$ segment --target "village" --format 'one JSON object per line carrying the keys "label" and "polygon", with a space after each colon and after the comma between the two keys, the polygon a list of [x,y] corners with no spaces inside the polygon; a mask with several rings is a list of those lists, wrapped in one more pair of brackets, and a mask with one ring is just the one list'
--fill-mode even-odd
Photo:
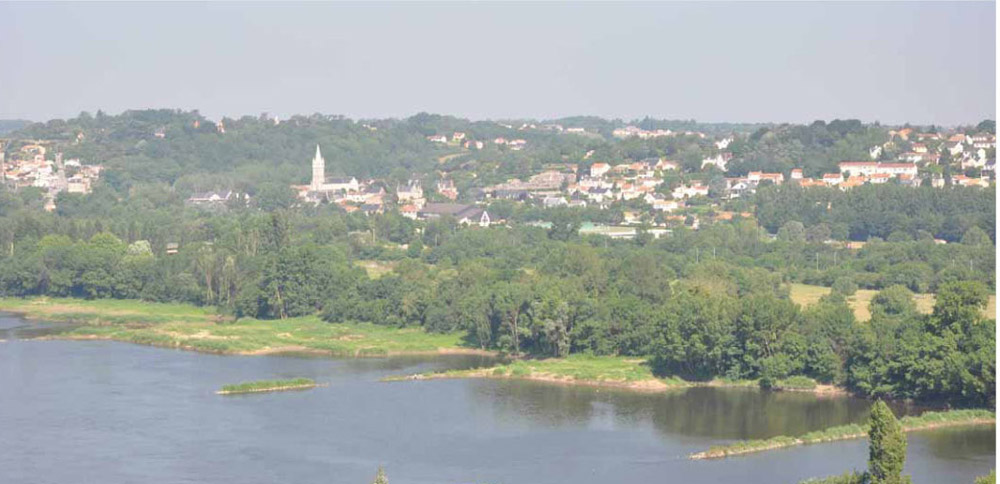
{"label": "village", "polygon": [[45,199],[45,209],[52,212],[56,207],[56,198],[59,193],[84,194],[90,193],[95,182],[100,178],[102,166],[98,164],[85,164],[78,159],[63,160],[63,153],[57,152],[50,156],[50,150],[41,143],[35,142],[21,147],[9,161],[6,157],[3,144],[0,142],[0,184],[13,189],[32,187],[43,191]]}
{"label": "village", "polygon": [[[845,191],[859,186],[892,183],[910,187],[934,186],[990,187],[995,177],[995,136],[987,133],[932,133],[906,128],[889,131],[890,141],[869,148],[869,159],[839,161],[837,171],[807,177],[801,167],[785,172],[750,171],[738,176],[728,176],[735,156],[730,148],[740,135],[709,135],[698,131],[647,130],[629,125],[613,130],[612,137],[619,140],[690,136],[711,144],[712,152],[701,159],[700,170],[692,171],[676,158],[660,157],[635,160],[596,160],[589,151],[580,163],[551,163],[525,179],[513,178],[501,183],[473,186],[461,194],[449,172],[439,172],[435,178],[416,172],[404,183],[392,183],[384,179],[349,176],[328,177],[321,146],[315,147],[309,184],[291,186],[299,202],[306,204],[332,204],[349,213],[381,214],[391,210],[416,221],[450,216],[461,224],[483,226],[506,222],[489,213],[490,204],[503,201],[545,209],[574,208],[603,210],[618,206],[622,215],[616,226],[586,225],[581,231],[623,238],[635,237],[640,225],[657,237],[680,225],[696,230],[705,217],[714,220],[753,216],[748,207],[733,203],[754,194],[763,185],[795,184],[804,188],[827,187]],[[0,182],[12,189],[33,187],[44,191],[46,210],[54,210],[59,192],[89,194],[102,173],[102,165],[64,158],[40,140],[21,145],[8,160],[0,148]],[[427,142],[458,151],[455,155],[470,154],[492,145],[511,151],[522,151],[530,145],[526,139],[510,136],[479,140],[462,131],[426,136]],[[230,189],[193,193],[187,199],[188,206],[211,209],[250,204],[251,195]],[[525,123],[519,126],[497,123],[502,127],[519,132],[601,137],[581,127]],[[952,169],[949,182],[937,167],[945,159]],[[220,135],[226,132],[221,120],[213,126]],[[884,151],[899,152],[895,159],[885,159]],[[156,138],[167,136],[162,129],[153,133]],[[365,124],[372,132],[378,128]]]}
{"label": "village", "polygon": [[[393,186],[383,180],[325,176],[325,163],[318,145],[313,159],[311,184],[292,186],[302,203],[334,203],[347,212],[377,214],[394,209],[406,217],[420,221],[449,215],[461,224],[485,226],[503,222],[488,213],[490,203],[503,200],[549,209],[562,207],[608,209],[617,203],[625,206],[619,227],[586,224],[581,231],[618,238],[632,238],[639,232],[635,226],[645,225],[647,231],[657,237],[680,225],[697,230],[701,217],[708,216],[715,220],[754,216],[746,211],[730,211],[723,209],[726,203],[754,194],[763,185],[795,184],[804,188],[827,187],[845,191],[859,186],[892,183],[912,187],[929,186],[941,189],[946,186],[945,176],[928,172],[923,168],[938,164],[944,154],[958,172],[950,176],[951,185],[967,187],[989,187],[995,176],[995,135],[974,133],[956,133],[946,136],[935,133],[921,133],[908,128],[890,132],[891,140],[869,150],[869,160],[839,162],[837,171],[807,178],[799,167],[787,173],[751,171],[742,176],[714,177],[723,183],[710,183],[707,175],[725,173],[734,154],[726,150],[735,138],[727,135],[712,142],[719,152],[702,160],[700,173],[684,173],[681,163],[664,157],[617,163],[594,161],[588,165],[569,163],[547,165],[545,170],[523,179],[510,179],[502,183],[475,188],[461,195],[450,178],[439,178],[427,193],[419,176]],[[471,140],[464,132],[427,136],[429,142],[461,146],[468,150],[481,149],[488,142],[518,150],[526,147],[526,140],[499,138],[485,141]],[[700,132],[648,131],[629,126],[614,131],[615,138],[675,136],[707,137]],[[564,128],[560,125],[524,124],[518,130],[538,130],[580,134],[586,132],[581,128]],[[882,150],[904,143],[910,148],[893,161],[879,160]],[[436,199],[446,199],[448,203],[427,202],[430,194]],[[965,175],[974,170],[979,176]]]}

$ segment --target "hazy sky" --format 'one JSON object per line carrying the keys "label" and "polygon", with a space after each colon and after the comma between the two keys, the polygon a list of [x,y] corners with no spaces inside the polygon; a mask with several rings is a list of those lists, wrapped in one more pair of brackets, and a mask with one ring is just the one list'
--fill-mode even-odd
{"label": "hazy sky", "polygon": [[491,4],[487,3],[301,4],[46,4],[0,3],[0,118],[46,119],[102,109],[112,114],[131,108],[163,107],[197,109],[211,118],[268,112],[280,116],[318,112],[359,117],[401,117],[424,111],[474,118],[557,117],[582,114],[627,118],[647,116],[715,121],[804,121],[851,117],[867,121],[957,124],[995,117],[996,90],[995,3],[795,3]]}

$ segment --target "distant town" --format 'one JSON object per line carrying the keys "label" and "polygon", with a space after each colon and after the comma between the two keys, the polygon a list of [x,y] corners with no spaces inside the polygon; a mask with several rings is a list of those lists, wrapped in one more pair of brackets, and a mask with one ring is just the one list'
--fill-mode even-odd
{"label": "distant town", "polygon": [[[921,131],[910,127],[888,130],[888,141],[868,147],[868,159],[841,160],[834,171],[807,176],[801,166],[782,172],[751,171],[731,176],[735,155],[731,147],[748,137],[747,133],[713,134],[690,130],[646,129],[630,124],[611,131],[611,139],[619,143],[646,142],[674,138],[693,139],[711,149],[695,166],[669,156],[613,160],[588,151],[579,162],[549,163],[527,176],[490,184],[468,183],[462,192],[453,178],[461,174],[462,168],[436,172],[427,186],[427,173],[415,173],[403,182],[357,175],[328,176],[322,145],[316,144],[310,164],[311,176],[308,183],[290,186],[300,203],[308,205],[332,204],[349,213],[380,214],[393,211],[416,221],[448,216],[465,225],[487,226],[505,221],[490,212],[489,205],[502,200],[543,209],[568,208],[606,209],[616,204],[624,204],[620,227],[586,227],[583,231],[623,238],[634,237],[640,224],[657,237],[680,225],[696,230],[705,216],[723,220],[754,215],[744,210],[726,210],[723,204],[754,194],[760,186],[793,184],[806,188],[825,187],[845,191],[859,186],[891,183],[912,187],[990,187],[995,178],[996,135],[978,131]],[[31,187],[42,190],[46,210],[55,210],[59,193],[89,194],[102,177],[102,160],[74,158],[64,160],[62,153],[51,148],[59,144],[48,140],[5,139],[0,150],[0,182],[15,190]],[[424,135],[425,142],[454,152],[441,158],[471,156],[489,149],[519,152],[531,147],[530,135],[575,136],[603,139],[595,130],[553,123],[495,124],[498,128],[523,135],[477,139],[468,132],[457,131]],[[188,206],[215,209],[250,204],[254,196],[233,188],[190,193]],[[197,119],[188,128],[226,135],[226,120],[205,124]],[[150,132],[152,140],[163,140],[171,135],[165,127]],[[71,142],[78,144],[87,138],[81,130]],[[364,123],[364,129],[377,133],[377,125]],[[945,162],[951,173],[947,176],[938,168]],[[283,122],[267,116],[268,122],[277,126]],[[892,159],[885,159],[888,152],[896,153]]]}

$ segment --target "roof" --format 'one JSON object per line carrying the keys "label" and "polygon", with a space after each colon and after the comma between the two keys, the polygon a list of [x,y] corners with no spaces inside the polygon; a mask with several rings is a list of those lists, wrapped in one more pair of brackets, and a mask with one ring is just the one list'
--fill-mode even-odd
{"label": "roof", "polygon": [[474,205],[447,203],[428,203],[418,213],[425,215],[436,215],[440,216],[447,215],[453,216],[457,218],[473,218],[481,214],[484,210]]}

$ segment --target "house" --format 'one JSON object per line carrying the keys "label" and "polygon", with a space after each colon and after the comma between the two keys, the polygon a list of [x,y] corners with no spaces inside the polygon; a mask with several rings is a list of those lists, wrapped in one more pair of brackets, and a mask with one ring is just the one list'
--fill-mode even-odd
{"label": "house", "polygon": [[839,170],[841,175],[860,176],[870,176],[876,174],[887,174],[894,177],[904,174],[908,174],[916,176],[918,172],[917,166],[913,163],[888,163],[866,162],[854,162],[846,161],[839,163]]}
{"label": "house", "polygon": [[878,146],[874,146],[869,149],[869,155],[872,160],[876,160],[877,159],[881,156],[883,150],[882,146],[876,145]]}
{"label": "house", "polygon": [[469,225],[474,224],[487,228],[490,224],[490,218],[487,212],[483,209],[474,205],[459,204],[451,203],[429,203],[419,210],[418,214],[418,218],[425,219],[432,219],[447,216],[453,217],[457,221],[462,224]]}
{"label": "house", "polygon": [[542,201],[544,208],[551,208],[563,206],[567,206],[568,204],[567,200],[562,197],[545,197]]}
{"label": "house", "polygon": [[741,198],[744,194],[753,192],[753,187],[746,178],[726,178],[727,188],[727,195],[729,199]]}
{"label": "house", "polygon": [[843,191],[856,187],[860,186],[864,184],[866,179],[862,176],[851,176],[839,184],[838,187]]}
{"label": "house", "polygon": [[654,168],[655,170],[666,171],[670,170],[673,171],[677,170],[679,167],[679,163],[665,159],[659,159]]}
{"label": "house", "polygon": [[609,164],[605,163],[593,163],[590,168],[590,176],[593,178],[599,178],[608,172],[611,168]]}
{"label": "house", "polygon": [[852,175],[859,175],[868,176],[875,173],[877,171],[878,163],[873,161],[869,162],[844,161],[839,163],[838,165],[841,176]]}
{"label": "house", "polygon": [[826,185],[833,186],[839,185],[843,180],[844,178],[842,174],[832,173],[827,173],[822,175],[822,180]]}
{"label": "house", "polygon": [[698,196],[707,196],[709,191],[708,187],[697,182],[694,182],[689,185],[681,185],[675,188],[672,192],[672,196],[676,200]]}
{"label": "house", "polygon": [[989,187],[989,182],[981,178],[973,178],[960,174],[952,176],[952,184],[965,187]]}
{"label": "house", "polygon": [[166,256],[167,255],[175,255],[178,253],[179,249],[179,244],[177,243],[167,243],[165,249]]}
{"label": "house", "polygon": [[651,204],[653,209],[653,210],[660,211],[665,213],[669,213],[683,207],[682,203],[675,200],[656,200]]}
{"label": "house", "polygon": [[485,146],[482,141],[466,140],[463,146],[467,149],[471,149],[482,150]]}
{"label": "house", "polygon": [[586,193],[589,200],[599,204],[601,204],[614,198],[613,192],[607,188],[590,188]]}
{"label": "house", "polygon": [[437,181],[437,189],[438,193],[447,198],[451,200],[456,200],[458,196],[458,191],[455,186],[453,181],[449,179],[445,179]]}
{"label": "house", "polygon": [[465,139],[467,135],[463,132],[454,132],[452,136],[452,140],[455,142],[459,142]]}
{"label": "house", "polygon": [[790,175],[790,179],[793,180],[802,180],[803,178],[803,173],[802,169],[795,169],[791,170]]}
{"label": "house", "polygon": [[868,182],[874,184],[883,184],[888,182],[892,177],[892,176],[886,173],[875,173],[868,177]]}
{"label": "house", "polygon": [[441,143],[445,143],[449,142],[447,136],[442,134],[443,135],[435,135],[427,136],[426,139],[433,142]]}
{"label": "house", "polygon": [[417,218],[419,210],[416,206],[411,204],[407,204],[399,208],[400,214],[404,217],[415,220]]}
{"label": "house", "polygon": [[187,199],[187,203],[190,205],[202,206],[223,205],[230,200],[236,197],[236,194],[231,190],[223,192],[217,192],[213,191],[207,192],[195,193]]}
{"label": "house", "polygon": [[912,151],[915,153],[919,153],[923,154],[928,152],[928,149],[926,145],[922,143],[914,143],[912,146]]}
{"label": "house", "polygon": [[780,173],[749,172],[747,176],[747,181],[752,184],[756,185],[765,181],[769,181],[777,186],[784,182],[784,175]]}
{"label": "house", "polygon": [[994,136],[986,133],[976,134],[966,137],[966,143],[971,144],[974,148],[981,149],[995,148],[996,143]]}
{"label": "house", "polygon": [[424,193],[422,189],[420,180],[414,179],[408,180],[406,186],[398,185],[396,190],[397,200],[401,203],[407,203],[416,201],[424,198]]}
{"label": "house", "polygon": [[726,171],[727,164],[732,158],[732,153],[724,152],[725,153],[720,153],[714,156],[705,158],[702,160],[701,169],[704,169],[708,166],[713,166],[717,167],[720,171]]}
{"label": "house", "polygon": [[964,146],[962,142],[956,142],[952,143],[947,143],[946,148],[952,156],[956,156],[964,151]]}

